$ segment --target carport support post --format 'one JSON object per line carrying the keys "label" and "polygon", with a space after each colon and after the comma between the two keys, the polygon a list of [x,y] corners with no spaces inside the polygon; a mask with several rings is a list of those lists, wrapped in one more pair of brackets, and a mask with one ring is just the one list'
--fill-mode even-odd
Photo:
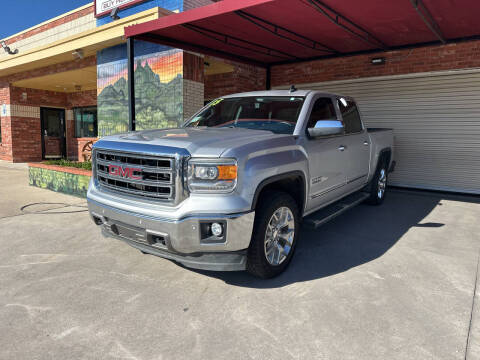
{"label": "carport support post", "polygon": [[135,101],[134,64],[135,60],[134,49],[134,38],[130,36],[127,40],[127,54],[128,76],[128,97],[129,119],[129,131],[135,131]]}
{"label": "carport support post", "polygon": [[271,88],[271,66],[268,65],[266,68],[266,90],[270,90]]}

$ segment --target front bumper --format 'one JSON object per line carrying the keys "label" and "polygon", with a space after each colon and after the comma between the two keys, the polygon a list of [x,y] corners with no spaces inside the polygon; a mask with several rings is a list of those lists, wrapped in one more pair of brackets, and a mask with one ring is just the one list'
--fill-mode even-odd
{"label": "front bumper", "polygon": [[[179,262],[188,267],[199,269],[229,271],[244,270],[246,266],[246,250],[249,246],[253,228],[255,213],[251,212],[235,214],[211,214],[186,217],[182,219],[176,219],[148,216],[117,209],[90,199],[88,203],[90,215],[96,224],[102,226],[102,233],[106,236],[122,240],[144,252],[159,256]],[[213,222],[218,222],[224,225],[224,235],[219,238],[207,237],[204,232],[205,225]]]}

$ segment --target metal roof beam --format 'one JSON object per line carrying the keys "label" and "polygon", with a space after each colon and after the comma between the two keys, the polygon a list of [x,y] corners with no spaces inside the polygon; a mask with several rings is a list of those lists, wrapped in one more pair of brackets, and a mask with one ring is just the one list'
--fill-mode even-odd
{"label": "metal roof beam", "polygon": [[425,6],[422,0],[409,0],[425,24],[443,44],[446,44],[446,41],[442,33],[440,28],[429,11]]}
{"label": "metal roof beam", "polygon": [[389,47],[377,38],[355,23],[323,3],[318,0],[307,0],[311,5],[312,7],[325,16],[332,22],[339,27],[370,45],[381,48],[386,51]]}
{"label": "metal roof beam", "polygon": [[[242,10],[235,11],[235,15],[236,14],[244,19],[261,28],[279,37],[290,41],[307,48],[310,49],[322,52],[339,54],[338,51],[319,42],[280,26],[256,16],[248,13]],[[282,32],[286,34],[282,34]]]}
{"label": "metal roof beam", "polygon": [[[190,24],[183,24],[184,27],[203,35],[209,38],[223,43],[227,45],[243,49],[252,52],[261,53],[265,55],[273,57],[282,58],[299,59],[297,56],[259,44],[253,42],[229,35],[223,34],[219,32],[194,25]],[[237,44],[232,42],[231,40],[251,46],[256,47],[257,49]],[[258,50],[261,49],[262,51]]]}
{"label": "metal roof beam", "polygon": [[255,66],[266,68],[268,65],[265,63],[247,58],[240,55],[236,55],[226,52],[219,50],[206,47],[205,46],[192,44],[174,39],[168,38],[151,33],[146,33],[141,35],[135,36],[135,39],[144,41],[151,42],[176,48],[179,48],[183,50],[190,51],[225,59]]}

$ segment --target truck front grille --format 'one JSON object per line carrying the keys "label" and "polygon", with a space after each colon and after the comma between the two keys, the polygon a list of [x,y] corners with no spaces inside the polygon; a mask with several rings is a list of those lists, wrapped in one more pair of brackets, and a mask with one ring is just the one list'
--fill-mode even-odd
{"label": "truck front grille", "polygon": [[161,157],[147,156],[136,154],[113,152],[102,150],[95,150],[95,176],[101,187],[114,191],[129,194],[146,198],[169,201],[173,200],[175,196],[175,161],[173,157]]}

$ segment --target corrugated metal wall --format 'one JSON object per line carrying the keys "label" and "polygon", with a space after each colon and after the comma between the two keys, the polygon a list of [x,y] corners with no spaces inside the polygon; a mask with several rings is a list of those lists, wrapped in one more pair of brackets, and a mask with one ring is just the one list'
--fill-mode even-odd
{"label": "corrugated metal wall", "polygon": [[357,100],[367,127],[390,127],[394,129],[397,166],[390,179],[392,185],[429,189],[454,191],[480,194],[480,71],[451,71],[450,72],[426,74],[421,76],[409,76],[333,82],[316,84],[304,84],[296,86],[305,89],[319,89],[352,96]]}

